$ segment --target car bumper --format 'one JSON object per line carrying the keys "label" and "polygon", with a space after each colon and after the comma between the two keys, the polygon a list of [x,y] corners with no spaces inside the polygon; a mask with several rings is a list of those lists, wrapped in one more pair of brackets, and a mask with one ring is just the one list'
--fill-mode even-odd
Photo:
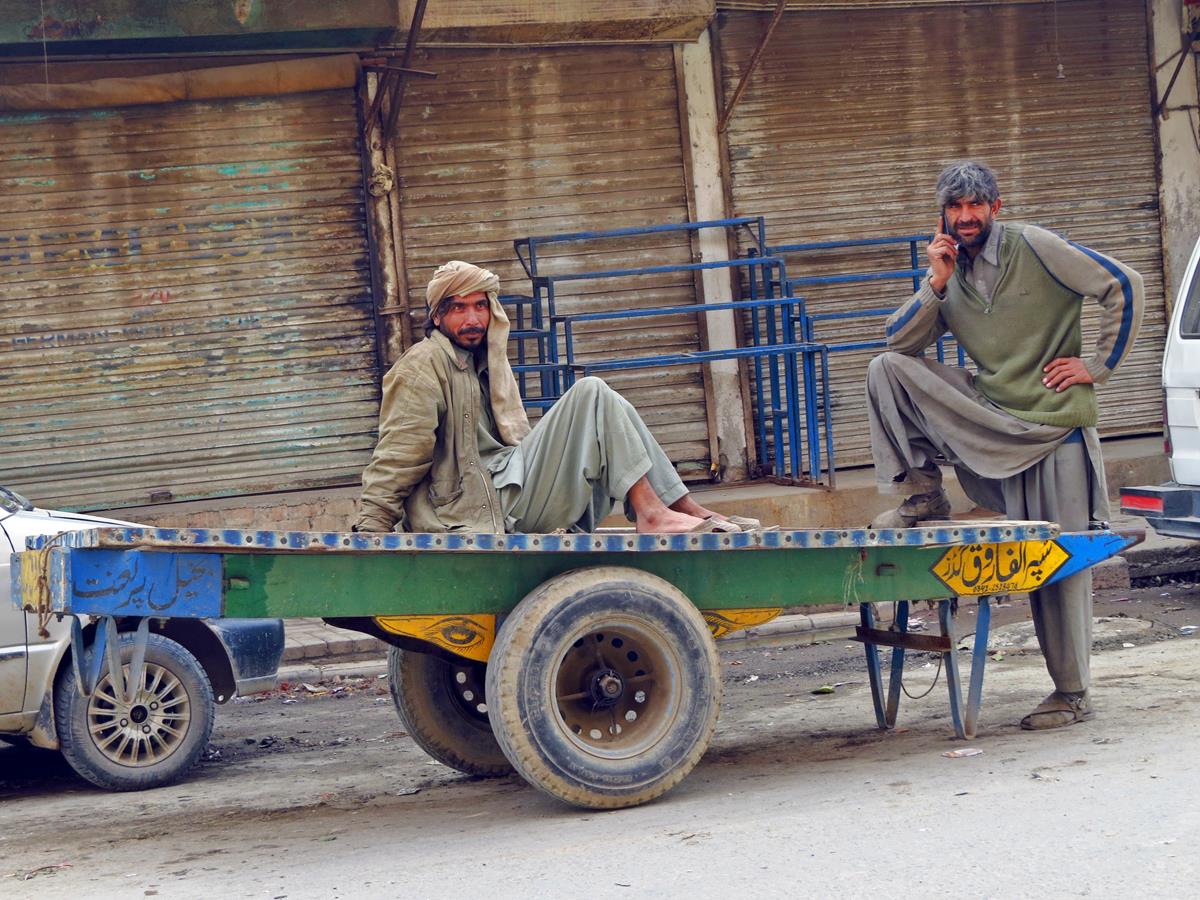
{"label": "car bumper", "polygon": [[1142,516],[1160,534],[1176,537],[1200,539],[1200,487],[1169,482],[1163,485],[1128,487],[1121,489],[1121,513]]}
{"label": "car bumper", "polygon": [[225,647],[230,661],[237,694],[244,695],[273,689],[276,685],[278,668],[284,652],[284,625],[281,619],[221,619],[207,620],[207,624]]}

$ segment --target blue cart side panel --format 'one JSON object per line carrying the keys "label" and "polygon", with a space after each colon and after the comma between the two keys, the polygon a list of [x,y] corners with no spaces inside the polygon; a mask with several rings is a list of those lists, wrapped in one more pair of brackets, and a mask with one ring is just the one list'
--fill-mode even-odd
{"label": "blue cart side panel", "polygon": [[168,553],[133,550],[112,550],[96,549],[73,554],[69,566],[62,568],[63,578],[51,584],[52,608],[57,612],[85,609],[92,614],[190,617],[219,617],[222,613],[222,555],[211,553]]}
{"label": "blue cart side panel", "polygon": [[1046,585],[1061,581],[1119,553],[1123,550],[1137,543],[1141,539],[1108,531],[1090,531],[1061,533],[1056,539],[1057,543],[1069,556],[1068,560],[1046,581]]}

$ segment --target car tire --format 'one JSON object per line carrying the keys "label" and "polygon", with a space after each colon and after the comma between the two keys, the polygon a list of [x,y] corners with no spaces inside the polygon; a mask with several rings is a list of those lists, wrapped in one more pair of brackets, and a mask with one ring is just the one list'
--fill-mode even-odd
{"label": "car tire", "polygon": [[[83,697],[79,692],[73,665],[66,665],[55,691],[56,728],[64,757],[77,774],[98,787],[116,791],[142,790],[174,783],[191,769],[210,740],[215,708],[211,686],[201,665],[184,646],[160,635],[149,634],[140,689],[132,705],[117,697],[109,677],[106,659],[91,697]],[[119,638],[120,656],[128,678],[128,664],[133,655],[134,636],[126,633]]]}
{"label": "car tire", "polygon": [[512,768],[495,739],[484,700],[485,666],[467,659],[448,660],[434,655],[391,647],[389,651],[389,686],[398,715],[414,742],[434,759],[465,774],[482,777],[500,777],[512,773]]}

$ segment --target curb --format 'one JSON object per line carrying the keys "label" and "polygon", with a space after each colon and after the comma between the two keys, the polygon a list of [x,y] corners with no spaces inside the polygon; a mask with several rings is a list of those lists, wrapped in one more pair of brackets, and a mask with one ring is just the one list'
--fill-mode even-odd
{"label": "curb", "polygon": [[387,660],[385,656],[374,659],[350,662],[336,662],[288,665],[280,667],[277,676],[277,683],[297,684],[304,682],[320,682],[337,678],[376,677],[387,674]]}
{"label": "curb", "polygon": [[[786,641],[808,644],[820,641],[842,639],[854,634],[854,629],[859,623],[859,614],[855,612],[832,612],[828,613],[782,615],[764,624],[734,632],[719,639],[717,647],[741,647],[780,643]],[[370,677],[385,673],[387,666],[386,656],[381,656],[351,661],[337,661],[336,656],[324,657],[325,661],[300,661],[280,667],[277,681],[290,683],[323,681],[339,677]]]}
{"label": "curb", "polygon": [[809,614],[792,614],[782,615],[766,623],[737,631],[722,637],[717,642],[718,648],[739,646],[755,646],[761,644],[776,644],[786,641],[809,644],[821,641],[841,639],[853,635],[855,627],[860,624],[860,613],[847,611]]}

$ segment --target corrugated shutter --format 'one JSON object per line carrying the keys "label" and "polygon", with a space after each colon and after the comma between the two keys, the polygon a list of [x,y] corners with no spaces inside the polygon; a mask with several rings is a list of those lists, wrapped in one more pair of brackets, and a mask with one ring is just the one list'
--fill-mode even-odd
{"label": "corrugated shutter", "polygon": [[[735,215],[765,214],[772,245],[932,232],[938,215],[932,188],[942,164],[970,156],[989,162],[1000,175],[1005,218],[1044,225],[1134,266],[1146,279],[1148,306],[1139,342],[1117,376],[1100,391],[1103,434],[1150,432],[1160,425],[1159,371],[1165,326],[1154,139],[1147,92],[1147,43],[1143,5],[1115,0],[1092,0],[1039,6],[890,11],[885,17],[862,11],[788,13],[780,23],[728,127]],[[839,466],[869,462],[867,427],[861,401],[868,351],[832,355],[835,444]],[[752,13],[728,13],[719,32],[725,93],[730,94],[770,18]],[[907,246],[889,253],[865,250],[794,257],[788,273],[793,276],[907,268]],[[813,310],[834,311],[899,305],[912,287],[893,282],[804,290]],[[840,327],[825,325],[817,337],[841,342],[881,336],[880,318]],[[1094,339],[1095,305],[1085,311],[1085,347]]]}
{"label": "corrugated shutter", "polygon": [[[674,53],[668,46],[425,51],[415,65],[438,72],[437,80],[413,81],[406,92],[395,146],[405,258],[415,334],[424,318],[424,287],[434,268],[449,259],[463,259],[490,268],[500,276],[505,293],[531,293],[530,285],[514,254],[513,241],[520,237],[688,221]],[[702,376],[697,367],[674,367],[604,375],[641,413],[669,455],[684,470],[707,469],[710,453]],[[687,234],[670,233],[643,238],[548,247],[539,251],[539,273],[553,274],[692,262]],[[691,273],[570,283],[559,286],[557,312],[564,314],[625,308],[693,304],[697,299]],[[697,349],[700,341],[696,316],[685,316],[607,323],[605,328],[580,329],[577,347],[581,359],[614,358]]]}
{"label": "corrugated shutter", "polygon": [[70,508],[111,508],[161,500],[219,496],[353,482],[369,457],[377,421],[374,326],[365,237],[355,98],[351,90],[274,97],[74,112],[0,115],[0,189],[5,213],[0,230],[0,479],[42,504]]}
{"label": "corrugated shutter", "polygon": [[[1045,3],[1049,0],[786,0],[787,11],[835,10],[873,8],[956,7],[978,6],[986,5],[990,6]],[[778,0],[717,0],[716,7],[718,11],[753,11],[770,12],[776,8]]]}

